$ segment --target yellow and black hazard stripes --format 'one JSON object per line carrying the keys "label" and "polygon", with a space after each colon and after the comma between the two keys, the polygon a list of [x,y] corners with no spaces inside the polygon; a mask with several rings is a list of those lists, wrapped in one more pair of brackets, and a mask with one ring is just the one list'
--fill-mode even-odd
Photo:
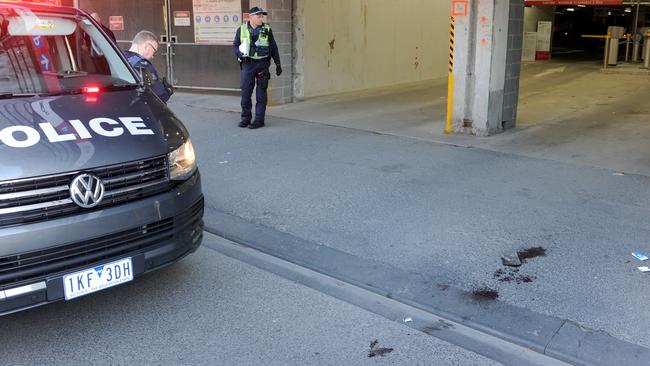
{"label": "yellow and black hazard stripes", "polygon": [[450,133],[454,132],[452,125],[453,98],[454,88],[453,63],[454,65],[454,48],[455,26],[455,21],[454,17],[450,17],[450,43],[449,62],[448,85],[447,108],[446,124],[444,132],[446,133]]}
{"label": "yellow and black hazard stripes", "polygon": [[455,27],[455,22],[454,17],[451,17],[450,26],[450,42],[449,63],[449,72],[451,73],[453,72],[454,54],[454,47]]}

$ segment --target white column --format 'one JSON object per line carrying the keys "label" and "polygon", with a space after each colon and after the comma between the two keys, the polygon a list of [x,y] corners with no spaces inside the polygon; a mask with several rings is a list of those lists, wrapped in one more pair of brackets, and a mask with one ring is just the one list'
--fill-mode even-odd
{"label": "white column", "polygon": [[[470,0],[467,15],[455,17],[456,27],[454,68],[455,84],[452,123],[456,132],[474,134],[478,136],[485,136],[503,131],[506,126],[514,126],[514,117],[511,112],[504,116],[504,110],[509,111],[516,107],[516,98],[511,97],[518,88],[518,83],[508,83],[506,88],[506,73],[519,75],[519,63],[510,62],[517,49],[521,50],[521,37],[509,37],[522,32],[519,28],[524,24],[511,16],[523,13],[523,0]],[[518,7],[522,7],[522,12],[518,11]],[[513,30],[508,28],[514,24]]]}

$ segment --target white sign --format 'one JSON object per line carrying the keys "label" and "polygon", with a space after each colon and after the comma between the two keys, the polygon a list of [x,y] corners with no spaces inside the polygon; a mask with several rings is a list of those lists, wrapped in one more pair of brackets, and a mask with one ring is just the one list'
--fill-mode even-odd
{"label": "white sign", "polygon": [[194,27],[195,33],[195,43],[202,43],[227,44],[232,44],[237,28],[240,26],[242,13],[241,4],[241,0],[193,0]]}
{"label": "white sign", "polygon": [[178,27],[181,26],[191,26],[191,15],[190,11],[175,11],[173,12],[174,18],[174,26]]}
{"label": "white sign", "polygon": [[522,61],[535,61],[536,54],[537,40],[537,32],[525,32],[524,35],[523,44],[522,57]]}
{"label": "white sign", "polygon": [[552,22],[548,21],[538,21],[537,36],[537,42],[536,51],[540,51],[549,52],[551,49],[552,25]]}

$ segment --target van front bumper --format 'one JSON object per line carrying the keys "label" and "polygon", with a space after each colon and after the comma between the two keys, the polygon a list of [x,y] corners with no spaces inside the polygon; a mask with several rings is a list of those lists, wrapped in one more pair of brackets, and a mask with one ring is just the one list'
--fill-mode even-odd
{"label": "van front bumper", "polygon": [[0,228],[0,316],[64,299],[63,276],[68,274],[124,258],[131,257],[134,278],[174,262],[197,249],[201,242],[203,233],[203,200],[199,171],[193,177],[167,192],[135,201],[77,215],[58,218],[31,224]]}

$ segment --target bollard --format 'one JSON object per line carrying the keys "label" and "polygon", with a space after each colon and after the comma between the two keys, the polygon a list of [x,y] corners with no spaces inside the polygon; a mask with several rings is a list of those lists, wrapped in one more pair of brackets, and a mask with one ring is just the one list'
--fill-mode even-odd
{"label": "bollard", "polygon": [[632,61],[633,63],[637,63],[639,61],[640,41],[637,36],[639,35],[635,35],[633,38],[633,44]]}
{"label": "bollard", "polygon": [[611,39],[611,35],[609,33],[606,37],[605,47],[604,54],[603,69],[607,69],[609,63],[610,43]]}
{"label": "bollard", "polygon": [[619,39],[614,37],[610,37],[609,42],[608,61],[607,61],[609,66],[616,66],[618,63],[618,52],[620,43]]}
{"label": "bollard", "polygon": [[650,33],[646,33],[645,35],[645,39],[644,41],[646,45],[646,47],[644,47],[644,68],[649,69],[650,67]]}

